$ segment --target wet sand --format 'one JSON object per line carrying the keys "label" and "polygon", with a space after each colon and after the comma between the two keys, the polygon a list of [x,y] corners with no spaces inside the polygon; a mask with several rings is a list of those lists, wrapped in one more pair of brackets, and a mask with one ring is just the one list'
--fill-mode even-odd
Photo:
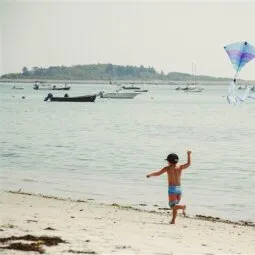
{"label": "wet sand", "polygon": [[[255,225],[250,222],[231,222],[218,218],[208,217],[201,215],[192,218],[179,215],[175,225],[169,225],[170,215],[169,210],[162,210],[151,212],[140,209],[115,204],[109,205],[90,200],[80,201],[19,192],[2,192],[0,194],[0,254],[7,254],[74,254],[169,254],[203,254],[207,255],[218,254],[254,254],[255,248]],[[20,249],[26,249],[31,251],[20,251]]]}

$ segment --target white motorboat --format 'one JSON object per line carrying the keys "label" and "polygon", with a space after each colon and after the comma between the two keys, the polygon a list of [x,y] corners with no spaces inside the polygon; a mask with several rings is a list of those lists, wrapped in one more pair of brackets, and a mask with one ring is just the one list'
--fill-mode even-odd
{"label": "white motorboat", "polygon": [[59,87],[55,85],[49,84],[42,82],[35,82],[34,86],[33,87],[34,90],[70,90],[71,87],[69,85],[68,87],[66,83],[65,86],[63,86]]}
{"label": "white motorboat", "polygon": [[99,98],[107,98],[124,99],[132,99],[141,93],[129,92],[113,92],[105,93],[104,91],[100,91],[98,95],[101,97]]}

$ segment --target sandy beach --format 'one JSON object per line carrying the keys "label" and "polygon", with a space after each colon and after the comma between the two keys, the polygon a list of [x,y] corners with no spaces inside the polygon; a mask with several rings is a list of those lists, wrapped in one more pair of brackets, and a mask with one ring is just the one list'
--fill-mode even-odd
{"label": "sandy beach", "polygon": [[[255,226],[246,222],[221,222],[224,220],[209,218],[194,218],[179,216],[175,225],[169,225],[170,216],[168,211],[150,212],[116,204],[108,205],[91,200],[85,201],[79,201],[18,192],[0,192],[0,199],[1,213],[0,232],[1,254],[37,254],[41,253],[50,254],[159,254],[205,254],[209,255],[216,254],[254,254],[255,248]],[[39,251],[21,251],[7,248],[20,246],[24,244],[30,244],[30,248]],[[48,240],[53,237],[52,242]]]}

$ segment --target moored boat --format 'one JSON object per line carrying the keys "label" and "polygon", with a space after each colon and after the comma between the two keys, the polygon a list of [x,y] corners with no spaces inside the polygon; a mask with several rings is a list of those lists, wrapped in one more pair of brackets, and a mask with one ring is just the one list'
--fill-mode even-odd
{"label": "moored boat", "polygon": [[70,98],[68,94],[65,94],[64,97],[55,97],[50,93],[45,97],[44,101],[51,100],[49,101],[64,102],[94,102],[96,98],[97,95],[96,94],[92,95],[87,95],[81,96],[71,97]]}
{"label": "moored boat", "polygon": [[123,99],[132,99],[141,93],[131,92],[112,92],[106,93],[102,91],[97,94],[101,97],[99,98],[106,98]]}
{"label": "moored boat", "polygon": [[38,90],[70,90],[71,87],[66,85],[65,83],[65,86],[61,86],[57,87],[56,85],[49,84],[42,82],[35,82],[35,85],[34,83],[33,89]]}
{"label": "moored boat", "polygon": [[71,87],[66,85],[66,83],[64,87],[58,87],[55,85],[53,85],[52,90],[70,90]]}
{"label": "moored boat", "polygon": [[138,90],[141,88],[133,85],[130,86],[123,86],[120,88],[127,90]]}
{"label": "moored boat", "polygon": [[45,82],[35,82],[34,86],[33,87],[34,90],[52,90],[52,85],[44,83]]}

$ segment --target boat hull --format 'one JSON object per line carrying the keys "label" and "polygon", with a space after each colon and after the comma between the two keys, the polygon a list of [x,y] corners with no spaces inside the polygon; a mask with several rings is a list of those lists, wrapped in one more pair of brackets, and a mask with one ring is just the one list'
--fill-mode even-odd
{"label": "boat hull", "polygon": [[135,90],[134,92],[140,93],[143,92],[148,92],[148,90],[143,90],[139,89],[141,90]]}
{"label": "boat hull", "polygon": [[70,90],[71,87],[64,87],[56,88],[58,87],[54,88],[53,86],[52,90]]}
{"label": "boat hull", "polygon": [[138,95],[140,93],[121,93],[115,92],[117,93],[101,93],[100,96],[102,98],[107,98],[122,99],[132,99]]}
{"label": "boat hull", "polygon": [[140,87],[130,86],[131,87],[127,86],[122,86],[122,89],[129,90],[136,90],[140,89]]}
{"label": "boat hull", "polygon": [[35,90],[52,90],[52,88],[48,88],[47,87],[43,88],[32,88]]}
{"label": "boat hull", "polygon": [[34,84],[33,89],[36,90],[70,90],[71,87],[70,86],[58,87],[56,85],[44,84],[36,84],[38,83]]}
{"label": "boat hull", "polygon": [[65,96],[63,97],[54,97],[50,92],[47,97],[43,100],[45,101],[49,100],[48,99],[53,102],[94,102],[96,98],[97,95],[89,95],[74,97]]}

